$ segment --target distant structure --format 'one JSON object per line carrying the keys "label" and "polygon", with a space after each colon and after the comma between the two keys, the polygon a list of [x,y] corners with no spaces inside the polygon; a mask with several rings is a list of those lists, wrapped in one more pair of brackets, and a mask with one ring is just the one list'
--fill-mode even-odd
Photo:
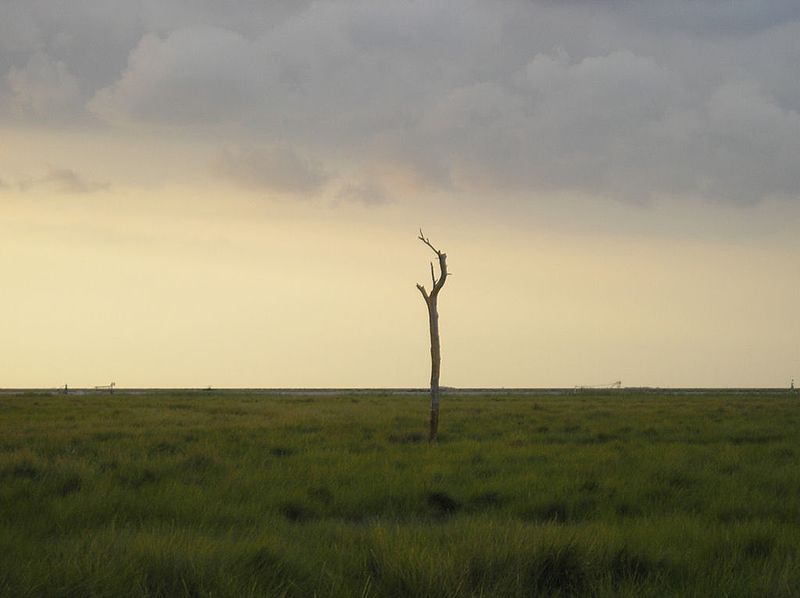
{"label": "distant structure", "polygon": [[622,382],[619,380],[614,382],[605,384],[593,385],[582,385],[574,387],[575,392],[582,390],[601,389],[606,389],[604,388],[613,389],[622,389]]}
{"label": "distant structure", "polygon": [[114,393],[115,382],[111,382],[109,385],[105,385],[97,386],[94,387],[96,391],[99,391],[108,390],[110,394]]}
{"label": "distant structure", "polygon": [[791,379],[790,388],[790,390],[794,390],[795,388],[794,383],[794,379]]}

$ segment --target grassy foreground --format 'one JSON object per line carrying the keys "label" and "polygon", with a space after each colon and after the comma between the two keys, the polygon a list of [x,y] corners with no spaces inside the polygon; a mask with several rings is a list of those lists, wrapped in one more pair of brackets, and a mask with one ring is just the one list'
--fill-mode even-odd
{"label": "grassy foreground", "polygon": [[247,392],[138,394],[0,397],[0,595],[5,596],[487,596],[800,596],[800,397],[788,394],[711,394],[692,396],[628,392],[554,396],[507,394],[480,396],[447,393],[443,398],[440,444],[430,447],[424,440],[427,406],[423,395],[273,396]]}

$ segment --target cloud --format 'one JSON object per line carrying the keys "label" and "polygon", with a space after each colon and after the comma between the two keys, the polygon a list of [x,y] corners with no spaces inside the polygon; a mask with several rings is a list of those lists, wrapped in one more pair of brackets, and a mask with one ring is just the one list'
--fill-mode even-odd
{"label": "cloud", "polygon": [[342,185],[336,195],[337,199],[352,202],[360,203],[364,205],[372,206],[381,205],[392,201],[392,197],[382,185],[372,180],[368,180],[357,182],[350,182]]}
{"label": "cloud", "polygon": [[[680,4],[655,0],[636,2],[569,0],[500,1],[450,0],[410,3],[398,0],[260,3],[254,0],[137,2],[82,0],[59,12],[57,0],[8,0],[0,9],[0,72],[6,70],[0,92],[6,106],[24,106],[29,118],[44,120],[81,99],[84,112],[111,127],[124,126],[159,135],[180,135],[218,148],[220,138],[234,147],[271,148],[277,138],[289,149],[233,150],[217,159],[217,172],[243,185],[303,196],[317,192],[330,176],[302,156],[314,156],[347,172],[347,181],[367,181],[394,194],[402,185],[451,193],[540,195],[567,191],[632,201],[675,196],[751,204],[771,197],[800,198],[800,181],[791,163],[797,151],[800,80],[795,76],[800,57],[800,3],[790,0],[751,4],[701,0]],[[339,190],[351,199],[371,195],[362,182]]]}
{"label": "cloud", "polygon": [[19,112],[28,113],[45,119],[60,116],[77,108],[80,102],[80,93],[78,81],[63,62],[55,60],[44,54],[37,52],[31,56],[23,67],[12,67],[5,76],[10,91],[12,104]]}
{"label": "cloud", "polygon": [[90,180],[71,169],[55,168],[50,168],[45,175],[38,177],[25,179],[19,182],[19,186],[20,190],[25,191],[43,189],[66,194],[85,194],[105,190],[110,188],[110,184],[105,182],[99,182]]}
{"label": "cloud", "polygon": [[638,201],[655,196],[699,196],[715,200],[751,203],[767,197],[800,197],[800,172],[790,164],[800,148],[800,114],[780,106],[754,83],[727,85],[698,94],[698,90],[688,88],[680,73],[628,51],[619,51],[574,61],[564,54],[537,55],[517,73],[515,87],[484,83],[459,89],[440,100],[426,117],[426,129],[434,145],[447,148],[455,171],[456,185],[468,188],[559,191],[565,189]]}
{"label": "cloud", "polygon": [[251,109],[259,94],[265,92],[258,73],[258,64],[247,41],[235,33],[217,28],[204,28],[189,31],[183,30],[172,33],[165,40],[148,33],[131,53],[125,74],[114,84],[98,91],[88,105],[89,110],[106,120],[120,122],[138,121],[177,124],[205,123],[236,118]]}
{"label": "cloud", "polygon": [[242,187],[267,192],[272,194],[287,195],[304,198],[318,193],[331,177],[318,161],[298,155],[290,146],[269,146],[267,147],[241,147],[222,151],[213,161],[212,168],[216,174]]}

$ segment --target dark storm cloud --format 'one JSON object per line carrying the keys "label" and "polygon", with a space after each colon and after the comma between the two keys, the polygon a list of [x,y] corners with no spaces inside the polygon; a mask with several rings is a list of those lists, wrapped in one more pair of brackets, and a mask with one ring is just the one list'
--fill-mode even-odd
{"label": "dark storm cloud", "polygon": [[794,166],[800,149],[800,4],[792,0],[747,3],[725,0],[472,2],[451,0],[411,3],[392,0],[295,3],[86,0],[71,2],[10,0],[0,7],[0,109],[7,118],[52,121],[59,118],[94,118],[111,126],[157,127],[211,139],[224,131],[224,142],[273,148],[275,138],[294,150],[272,155],[274,150],[240,150],[220,156],[216,170],[237,183],[315,194],[327,179],[321,164],[311,166],[298,156],[316,155],[322,164],[351,164],[353,179],[371,182],[341,184],[341,197],[380,197],[368,189],[388,188],[385,172],[425,188],[505,193],[572,191],[637,201],[653,197],[683,196],[751,203],[770,197],[800,197],[800,170]]}

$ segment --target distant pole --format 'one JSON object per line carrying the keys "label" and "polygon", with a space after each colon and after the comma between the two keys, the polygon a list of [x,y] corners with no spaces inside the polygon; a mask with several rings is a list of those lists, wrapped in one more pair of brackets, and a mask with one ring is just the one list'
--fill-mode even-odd
{"label": "distant pole", "polygon": [[438,438],[438,431],[440,396],[440,388],[439,384],[441,359],[437,303],[439,294],[445,283],[448,274],[446,262],[446,254],[436,249],[424,235],[420,228],[419,240],[429,247],[437,256],[439,264],[439,279],[436,278],[433,261],[430,265],[432,285],[430,293],[427,292],[424,286],[420,284],[416,285],[425,300],[428,311],[431,348],[431,376],[430,383],[431,405],[429,442],[436,442]]}
{"label": "distant pole", "polygon": [[66,395],[68,394],[68,387],[66,383],[64,386],[63,394]]}

